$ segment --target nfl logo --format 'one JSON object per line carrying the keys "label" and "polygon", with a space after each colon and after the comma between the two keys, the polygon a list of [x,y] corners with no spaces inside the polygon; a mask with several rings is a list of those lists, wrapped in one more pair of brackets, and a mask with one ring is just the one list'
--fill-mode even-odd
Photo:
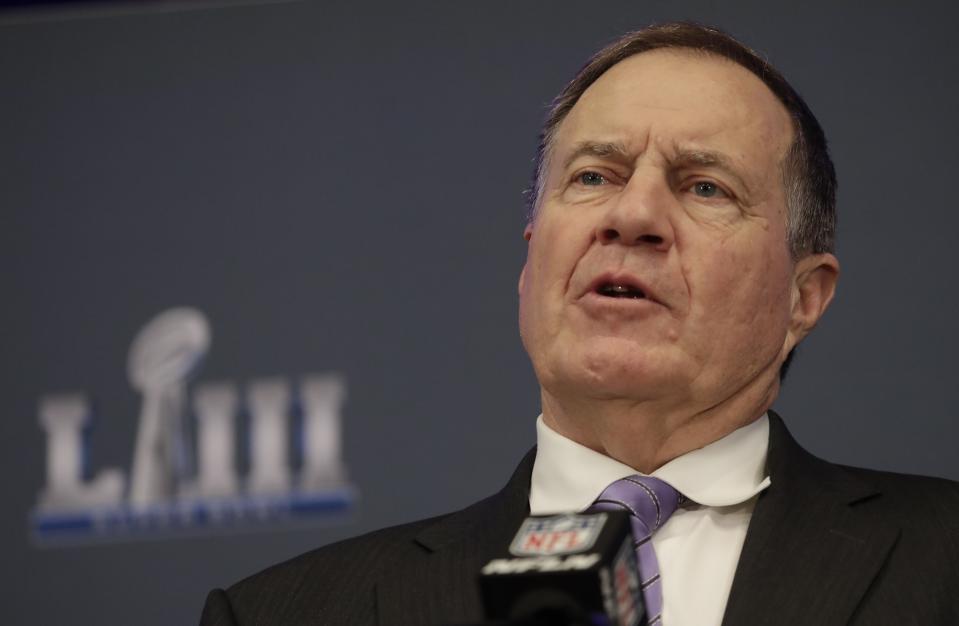
{"label": "nfl logo", "polygon": [[527,518],[516,535],[510,547],[510,553],[516,556],[545,556],[569,554],[586,551],[593,547],[607,518],[605,514],[578,515],[568,514],[555,516]]}

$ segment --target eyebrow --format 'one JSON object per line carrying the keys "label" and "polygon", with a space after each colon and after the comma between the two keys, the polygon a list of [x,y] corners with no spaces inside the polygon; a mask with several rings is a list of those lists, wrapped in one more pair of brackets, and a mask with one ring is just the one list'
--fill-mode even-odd
{"label": "eyebrow", "polygon": [[674,156],[669,160],[673,166],[693,165],[694,166],[715,168],[724,172],[735,179],[746,192],[750,191],[751,187],[746,181],[730,158],[721,152],[709,150],[684,148],[674,145]]}
{"label": "eyebrow", "polygon": [[583,156],[590,156],[607,159],[611,158],[616,161],[629,162],[632,160],[629,151],[623,143],[619,142],[606,142],[584,141],[577,144],[563,163],[563,169],[567,169],[575,160]]}

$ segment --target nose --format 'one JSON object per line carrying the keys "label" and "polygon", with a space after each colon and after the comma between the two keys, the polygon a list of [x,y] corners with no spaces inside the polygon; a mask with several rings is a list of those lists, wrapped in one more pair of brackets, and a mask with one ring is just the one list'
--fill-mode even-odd
{"label": "nose", "polygon": [[641,172],[637,170],[612,202],[597,226],[596,237],[603,245],[616,244],[631,246],[647,246],[658,251],[666,251],[672,246],[674,238],[673,228],[669,218],[670,207],[675,201],[668,183],[659,172]]}

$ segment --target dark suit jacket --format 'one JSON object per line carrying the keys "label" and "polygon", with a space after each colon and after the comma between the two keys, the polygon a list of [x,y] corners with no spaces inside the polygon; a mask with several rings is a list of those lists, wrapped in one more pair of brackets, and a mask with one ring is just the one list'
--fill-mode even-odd
{"label": "dark suit jacket", "polygon": [[[860,625],[920,626],[959,625],[959,482],[893,474],[833,465],[808,454],[791,437],[779,417],[771,412],[768,466],[772,484],[757,500],[729,597],[723,625],[819,626]],[[387,529],[318,549],[263,571],[228,588],[209,593],[200,626],[396,625],[478,623],[482,613],[476,580],[479,569],[494,553],[503,550],[528,512],[528,492],[535,449],[526,455],[503,491],[456,513]]]}

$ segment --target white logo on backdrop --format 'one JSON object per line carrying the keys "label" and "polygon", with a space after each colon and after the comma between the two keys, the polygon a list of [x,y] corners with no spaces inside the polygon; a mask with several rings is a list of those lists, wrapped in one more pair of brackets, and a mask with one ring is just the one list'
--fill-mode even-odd
{"label": "white logo on backdrop", "polygon": [[[357,494],[348,481],[341,457],[341,407],[346,394],[343,379],[335,374],[307,375],[292,383],[283,377],[250,381],[243,394],[233,381],[198,383],[191,396],[187,389],[211,343],[209,322],[199,310],[178,307],[159,314],[138,333],[130,349],[128,368],[129,383],[143,396],[129,481],[121,468],[107,468],[86,479],[87,441],[93,413],[89,399],[81,393],[51,395],[40,399],[39,422],[47,437],[46,482],[32,516],[34,533],[39,539],[86,538],[141,535],[185,529],[341,513],[351,508]],[[238,473],[239,419],[244,408],[249,419],[247,431],[249,470],[244,478]],[[293,442],[300,444],[296,471],[289,451]],[[189,415],[195,417],[195,447],[193,439]]]}

